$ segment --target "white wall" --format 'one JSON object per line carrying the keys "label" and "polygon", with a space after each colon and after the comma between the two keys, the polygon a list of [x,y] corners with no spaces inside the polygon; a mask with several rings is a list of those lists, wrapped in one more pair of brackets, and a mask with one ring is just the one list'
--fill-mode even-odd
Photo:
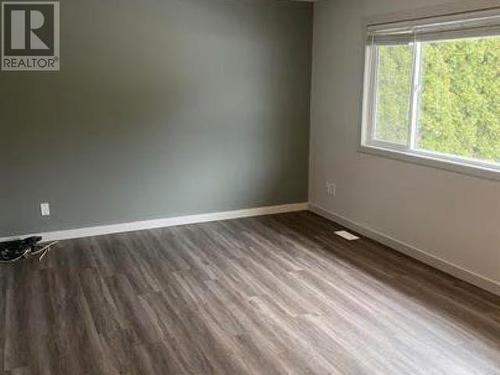
{"label": "white wall", "polygon": [[[500,182],[493,181],[359,153],[358,148],[361,117],[363,58],[363,23],[369,20],[401,19],[497,6],[499,1],[479,0],[452,3],[442,0],[322,0],[315,4],[310,185],[310,203],[362,226],[418,249],[447,263],[462,269],[471,272],[464,278],[495,291],[500,290]],[[337,183],[337,194],[333,199],[326,194],[326,179]]]}

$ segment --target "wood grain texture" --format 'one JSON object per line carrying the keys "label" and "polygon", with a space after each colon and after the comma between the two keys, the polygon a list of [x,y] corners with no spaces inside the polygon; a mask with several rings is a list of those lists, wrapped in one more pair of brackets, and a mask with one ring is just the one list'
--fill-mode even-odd
{"label": "wood grain texture", "polygon": [[334,235],[341,227],[309,212],[299,212],[89,238],[62,242],[40,263],[35,260],[3,267],[0,276],[0,346],[3,350],[0,366],[6,374],[394,374],[500,374],[500,298],[458,280],[367,239],[349,242]]}

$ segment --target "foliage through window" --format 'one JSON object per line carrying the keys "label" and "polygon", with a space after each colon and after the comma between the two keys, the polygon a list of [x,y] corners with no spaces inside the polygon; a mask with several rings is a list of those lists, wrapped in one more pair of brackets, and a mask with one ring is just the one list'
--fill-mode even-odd
{"label": "foliage through window", "polygon": [[430,23],[387,28],[379,26],[368,33],[367,49],[363,145],[447,161],[457,162],[500,170],[500,50],[499,15],[451,22]]}

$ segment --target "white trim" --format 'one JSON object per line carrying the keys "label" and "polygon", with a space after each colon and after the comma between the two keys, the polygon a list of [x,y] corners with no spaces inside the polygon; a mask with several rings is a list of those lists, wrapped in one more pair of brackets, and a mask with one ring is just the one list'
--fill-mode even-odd
{"label": "white trim", "polygon": [[464,159],[460,159],[444,156],[442,154],[420,151],[410,151],[398,150],[394,147],[388,148],[381,144],[363,145],[359,146],[359,152],[378,156],[385,157],[404,162],[436,168],[466,175],[473,176],[496,181],[500,181],[500,169],[496,169],[485,163],[477,164],[473,164],[473,162],[465,162]]}
{"label": "white trim", "polygon": [[319,215],[337,223],[351,230],[359,233],[369,238],[388,246],[393,249],[418,260],[442,271],[490,292],[500,296],[500,283],[454,264],[426,252],[402,241],[398,240],[365,225],[356,222],[341,215],[329,211],[317,205],[309,203],[309,210]]}
{"label": "white trim", "polygon": [[33,235],[42,236],[43,241],[53,241],[64,240],[118,233],[119,233],[182,225],[249,217],[308,210],[308,203],[297,203],[290,204],[253,208],[230,211],[219,212],[191,215],[150,220],[98,226],[56,231],[41,233],[25,234],[3,238],[0,238],[0,242]]}

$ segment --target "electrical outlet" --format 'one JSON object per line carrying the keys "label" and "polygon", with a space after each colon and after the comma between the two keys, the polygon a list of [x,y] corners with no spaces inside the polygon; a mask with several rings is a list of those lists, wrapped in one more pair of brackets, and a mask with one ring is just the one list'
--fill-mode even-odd
{"label": "electrical outlet", "polygon": [[336,194],[336,184],[332,182],[328,181],[326,183],[326,191],[328,195],[335,196]]}
{"label": "electrical outlet", "polygon": [[44,216],[50,216],[50,207],[49,203],[41,203],[40,207],[41,211],[41,215]]}

